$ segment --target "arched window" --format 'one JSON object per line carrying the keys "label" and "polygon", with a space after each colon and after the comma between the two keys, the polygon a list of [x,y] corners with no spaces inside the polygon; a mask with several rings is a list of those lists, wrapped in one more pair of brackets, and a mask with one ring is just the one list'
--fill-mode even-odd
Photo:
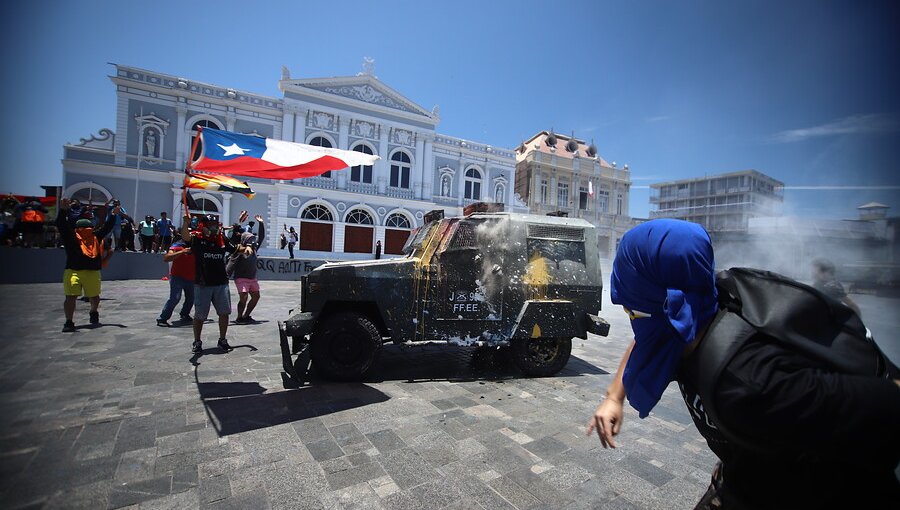
{"label": "arched window", "polygon": [[385,220],[385,233],[384,254],[402,254],[402,249],[410,234],[411,224],[409,219],[403,214],[397,213],[393,213]]}
{"label": "arched window", "polygon": [[[223,129],[215,121],[204,119],[194,123],[191,129],[191,146],[194,147],[194,143],[199,131],[199,127],[218,129]],[[191,161],[194,161],[198,159],[202,153],[202,140],[197,140],[196,147],[192,154]]]}
{"label": "arched window", "polygon": [[103,205],[109,202],[112,197],[107,194],[106,192],[95,186],[87,185],[72,193],[70,198],[74,200],[76,199],[84,204],[97,205]]}
{"label": "arched window", "polygon": [[213,201],[206,198],[194,198],[193,202],[197,207],[189,210],[191,214],[204,214],[217,213],[219,212],[218,207]]}
{"label": "arched window", "polygon": [[411,158],[404,152],[398,151],[391,156],[390,187],[397,187],[407,189],[410,187]]}
{"label": "arched window", "polygon": [[301,215],[301,219],[321,221],[334,221],[330,211],[325,207],[318,204],[314,204],[305,209]]}
{"label": "arched window", "polygon": [[348,214],[346,221],[346,223],[357,224],[369,225],[373,225],[374,223],[372,216],[364,210],[360,209],[355,209]]}
{"label": "arched window", "polygon": [[[369,184],[372,184],[372,177],[373,165],[360,165],[358,166],[351,167],[351,181]],[[373,155],[373,151],[368,145],[360,143],[353,147],[352,151],[360,152],[366,154]]]}
{"label": "arched window", "polygon": [[465,171],[465,193],[464,197],[467,199],[477,200],[481,200],[481,174],[479,170],[473,167],[470,168]]}
{"label": "arched window", "polygon": [[[322,136],[317,136],[308,141],[308,145],[310,145],[328,148],[332,148],[333,146],[331,142],[326,138]],[[332,178],[331,171],[328,171],[321,174],[321,177]]]}
{"label": "arched window", "polygon": [[403,215],[398,213],[394,213],[388,217],[385,223],[386,227],[393,228],[406,229],[410,229],[411,227],[409,220]]}

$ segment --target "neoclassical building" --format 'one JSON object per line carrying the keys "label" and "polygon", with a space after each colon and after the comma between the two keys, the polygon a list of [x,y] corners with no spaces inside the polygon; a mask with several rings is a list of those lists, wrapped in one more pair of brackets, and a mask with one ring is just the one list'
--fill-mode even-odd
{"label": "neoclassical building", "polygon": [[515,186],[516,194],[523,197],[532,213],[539,214],[553,213],[585,219],[598,228],[599,252],[602,258],[610,260],[614,258],[619,241],[626,231],[636,224],[629,214],[629,203],[631,180],[628,165],[619,168],[615,162],[610,163],[600,156],[595,145],[571,136],[557,134],[550,130],[537,133],[521,144],[515,151],[517,160]]}
{"label": "neoclassical building", "polygon": [[340,260],[371,257],[376,241],[382,241],[385,254],[399,254],[410,231],[421,225],[425,212],[443,208],[448,215],[459,214],[464,206],[475,201],[499,201],[512,211],[527,212],[527,206],[514,194],[516,154],[511,150],[440,134],[435,131],[440,120],[438,108],[425,109],[378,80],[368,60],[361,74],[345,77],[293,79],[285,67],[278,87],[284,97],[271,97],[119,64],[110,78],[116,87],[116,130],[100,129],[97,135],[64,146],[63,171],[63,195],[100,205],[116,197],[136,220],[165,211],[173,218],[182,217],[181,190],[184,169],[200,126],[379,155],[377,164],[330,172],[318,177],[286,181],[247,179],[257,196],[251,200],[238,194],[191,190],[198,208],[190,213],[215,213],[225,225],[235,221],[241,210],[264,216],[268,233],[262,255],[277,255],[278,234],[288,226],[300,230],[299,258]]}

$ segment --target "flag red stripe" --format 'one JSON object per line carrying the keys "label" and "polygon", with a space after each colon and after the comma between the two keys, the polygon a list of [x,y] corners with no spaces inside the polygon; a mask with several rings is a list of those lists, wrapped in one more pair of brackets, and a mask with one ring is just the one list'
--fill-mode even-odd
{"label": "flag red stripe", "polygon": [[326,155],[305,164],[291,167],[282,167],[261,159],[245,156],[241,156],[225,161],[219,161],[208,158],[204,158],[193,166],[193,170],[210,171],[230,175],[268,179],[282,179],[286,180],[317,176],[328,171],[344,169],[348,167],[344,161],[332,156]]}

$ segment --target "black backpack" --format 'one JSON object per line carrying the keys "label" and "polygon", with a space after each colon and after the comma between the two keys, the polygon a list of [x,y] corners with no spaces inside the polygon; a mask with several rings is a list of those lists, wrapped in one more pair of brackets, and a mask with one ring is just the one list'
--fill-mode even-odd
{"label": "black backpack", "polygon": [[842,302],[811,287],[776,273],[748,268],[732,268],[717,273],[716,281],[720,310],[710,325],[703,340],[694,353],[699,357],[698,391],[705,411],[719,430],[730,442],[757,450],[765,450],[764,445],[747,443],[744,439],[726,429],[718,415],[713,395],[721,373],[744,343],[757,333],[821,364],[824,369],[841,373],[890,378],[898,378],[900,371],[888,359],[869,336],[859,316]]}

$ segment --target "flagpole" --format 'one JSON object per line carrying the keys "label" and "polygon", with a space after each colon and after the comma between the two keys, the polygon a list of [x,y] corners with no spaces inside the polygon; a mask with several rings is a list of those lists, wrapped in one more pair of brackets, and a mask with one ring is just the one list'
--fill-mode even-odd
{"label": "flagpole", "polygon": [[190,216],[190,214],[187,202],[187,180],[190,174],[189,171],[193,163],[192,159],[200,140],[202,134],[203,126],[198,126],[198,132],[192,143],[190,153],[186,159],[185,170],[185,175],[182,187],[182,200],[183,212],[182,216]]}
{"label": "flagpole", "polygon": [[141,166],[142,157],[143,139],[144,134],[142,129],[143,119],[143,108],[141,105],[140,114],[141,121],[138,125],[139,135],[139,142],[137,150],[137,157],[138,155],[137,164],[136,177],[134,201],[134,208],[132,212],[133,217],[139,217],[137,216],[133,216],[138,214],[138,206],[139,186]]}

